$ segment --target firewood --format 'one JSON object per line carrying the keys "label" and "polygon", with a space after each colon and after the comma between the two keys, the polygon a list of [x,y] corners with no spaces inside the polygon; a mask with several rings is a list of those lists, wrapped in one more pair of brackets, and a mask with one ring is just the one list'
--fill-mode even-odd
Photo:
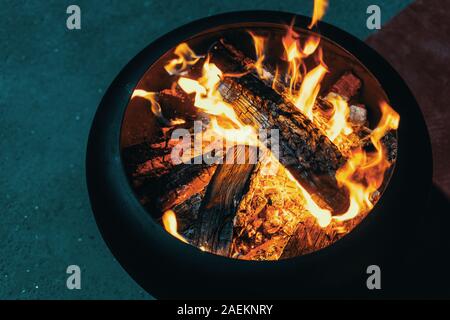
{"label": "firewood", "polygon": [[281,166],[274,176],[266,176],[260,173],[264,167],[260,161],[251,178],[249,190],[240,203],[234,223],[233,240],[230,256],[234,258],[249,260],[278,260],[302,255],[319,250],[335,242],[350,231],[364,218],[365,213],[351,220],[343,222],[333,221],[325,228],[320,227],[313,216],[305,207],[305,200],[299,193],[297,185],[287,177],[286,170]]}
{"label": "firewood", "polygon": [[171,209],[177,214],[175,207],[181,204],[197,194],[202,192],[208,185],[216,169],[217,165],[195,164],[189,164],[185,165],[179,165],[176,171],[176,175],[171,175],[163,180],[170,180],[164,188],[166,191],[158,199],[160,209],[162,212]]}
{"label": "firewood", "polygon": [[[176,214],[178,225],[178,231],[191,243],[196,243],[199,241],[200,233],[200,222],[199,215],[201,204],[206,193],[206,189],[218,165],[210,165],[212,166],[205,167],[196,174],[191,181],[176,188],[171,190],[167,193],[158,198],[158,208],[161,212],[165,212],[167,210],[172,210]],[[199,165],[191,165],[195,167]]]}
{"label": "firewood", "polygon": [[200,218],[200,234],[199,239],[196,245],[210,252],[225,256],[229,255],[232,240],[233,226],[233,220],[235,216],[237,208],[242,198],[248,191],[249,179],[255,167],[256,161],[250,161],[250,159],[256,159],[256,148],[242,146],[238,145],[233,148],[228,150],[227,157],[237,159],[243,151],[246,153],[246,161],[242,164],[225,163],[218,166],[209,184],[199,212]]}
{"label": "firewood", "polygon": [[346,72],[339,78],[337,82],[332,85],[329,92],[339,95],[347,101],[349,101],[352,97],[356,96],[362,84],[360,79],[355,76],[352,72]]}
{"label": "firewood", "polygon": [[278,167],[276,174],[268,176],[263,174],[264,162],[259,162],[256,169],[252,175],[250,182],[249,191],[244,197],[239,205],[238,211],[234,222],[233,241],[230,257],[247,260],[278,260],[282,253],[285,246],[305,215],[311,215],[303,209],[303,199],[300,195],[296,183],[287,177],[286,171],[282,166]]}
{"label": "firewood", "polygon": [[296,230],[284,248],[282,253],[280,259],[292,258],[314,252],[324,248],[337,241],[347,234],[363,220],[367,214],[361,214],[350,220],[342,222],[333,221],[325,228],[320,227],[312,216],[307,217],[299,223]]}
{"label": "firewood", "polygon": [[174,206],[171,210],[176,213],[177,220],[178,226],[178,231],[188,242],[193,244],[197,243],[199,236],[199,212],[201,204],[205,194],[206,188],[193,195],[188,199]]}
{"label": "firewood", "polygon": [[[248,73],[240,77],[226,77],[220,85],[219,90],[225,100],[233,105],[242,121],[253,126],[258,129],[278,129],[280,137],[280,161],[308,192],[323,206],[328,206],[336,214],[344,212],[349,204],[346,190],[339,188],[335,178],[336,170],[345,163],[345,159],[336,147],[321,130],[294,106],[282,96],[265,84],[252,73]],[[240,63],[219,41],[210,50],[211,61],[219,67],[225,73],[235,73],[243,70]]]}

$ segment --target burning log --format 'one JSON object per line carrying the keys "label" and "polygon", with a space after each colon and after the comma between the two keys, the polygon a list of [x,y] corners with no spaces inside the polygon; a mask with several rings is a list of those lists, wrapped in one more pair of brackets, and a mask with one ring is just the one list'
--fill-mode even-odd
{"label": "burning log", "polygon": [[[241,199],[248,192],[248,181],[255,167],[256,159],[256,148],[242,146],[239,145],[227,151],[227,160],[231,157],[235,160],[233,164],[229,163],[219,165],[214,174],[208,187],[200,209],[200,236],[196,245],[203,248],[208,251],[228,257],[232,240],[233,228],[233,220]],[[246,153],[246,161],[242,164],[235,164],[237,160],[242,152]]]}
{"label": "burning log", "polygon": [[[312,122],[291,103],[250,72],[240,77],[226,77],[220,85],[219,90],[225,100],[233,105],[238,115],[244,123],[252,125],[258,129],[278,129],[280,136],[280,161],[288,170],[316,199],[323,206],[328,206],[336,214],[344,212],[349,205],[346,191],[338,187],[335,178],[336,170],[345,163],[345,159],[338,149],[316,125]],[[219,41],[211,48],[210,53],[211,60],[225,73],[242,73],[243,69],[240,61]]]}
{"label": "burning log", "polygon": [[158,199],[158,207],[163,212],[170,209],[177,213],[174,207],[180,205],[205,189],[209,183],[216,169],[217,165],[197,164],[181,164],[174,170],[174,174],[170,174],[163,179],[168,182],[161,188],[165,190]]}
{"label": "burning log", "polygon": [[315,217],[313,217],[306,207],[304,198],[300,193],[296,183],[288,177],[286,169],[280,166],[275,175],[268,177],[260,173],[264,169],[264,165],[260,162],[257,169],[252,175],[248,193],[244,197],[239,206],[238,212],[235,219],[233,241],[230,257],[247,260],[275,260],[293,257],[306,254],[323,248],[336,241],[353,229],[367,214],[363,214],[351,220],[342,222],[333,220],[326,228],[319,226]]}
{"label": "burning log", "polygon": [[317,251],[337,241],[349,232],[362,221],[367,214],[368,213],[359,215],[354,219],[342,222],[338,222],[334,221],[325,228],[321,228],[312,217],[307,217],[299,223],[296,230],[285,246],[280,258],[281,259],[291,258],[303,255]]}
{"label": "burning log", "polygon": [[230,255],[232,257],[247,260],[278,260],[282,253],[285,246],[296,229],[298,224],[305,215],[310,217],[310,213],[306,212],[302,205],[302,199],[294,182],[286,176],[286,170],[281,166],[279,166],[276,174],[269,177],[262,174],[264,167],[264,163],[259,162],[258,167],[252,175],[250,182],[249,191],[241,201],[234,223],[234,231],[232,249]]}
{"label": "burning log", "polygon": [[[188,129],[190,124],[176,121],[177,107],[189,104],[192,108],[192,119],[199,115],[194,106],[213,116],[226,117],[243,130],[246,124],[256,129],[277,129],[269,135],[280,135],[280,141],[271,139],[270,144],[277,143],[281,152],[279,172],[269,178],[261,173],[263,164],[249,161],[239,165],[234,161],[229,164],[175,164],[170,152],[181,141],[169,139],[145,145],[141,157],[125,162],[132,165],[132,178],[142,184],[136,188],[143,204],[152,212],[164,212],[162,219],[164,227],[173,235],[202,249],[220,255],[249,260],[275,260],[306,254],[320,249],[334,242],[347,233],[363,218],[368,211],[355,211],[355,201],[352,182],[346,177],[366,179],[364,175],[355,175],[347,164],[357,160],[361,150],[370,152],[382,150],[368,128],[367,111],[364,105],[358,103],[358,93],[362,83],[352,72],[345,72],[325,93],[325,97],[315,98],[320,89],[319,85],[309,94],[311,71],[323,78],[325,67],[321,64],[308,73],[300,85],[296,79],[294,85],[285,82],[288,76],[279,78],[233,47],[222,41],[212,47],[202,69],[202,75],[198,80],[182,77],[168,89],[155,94],[140,90],[136,95],[152,102],[152,111],[158,119],[164,136],[177,125]],[[216,134],[227,139],[242,134],[244,139],[238,140],[245,144],[247,131],[231,129],[218,124],[217,118],[211,118],[208,134]],[[395,158],[396,142],[395,133],[390,135],[374,130],[385,145],[389,160]],[[256,148],[238,146],[228,150],[234,160],[245,150],[256,159]],[[154,108],[154,102],[165,105],[177,104],[172,108],[168,108],[168,118],[164,118],[161,106]],[[379,194],[377,181],[374,191],[367,189],[367,196],[375,201]],[[201,141],[202,149],[189,149],[204,154],[209,148]],[[271,138],[260,134],[259,139],[264,144]],[[195,156],[183,149],[184,159]],[[221,157],[228,152],[222,145]],[[391,130],[397,126],[386,123]],[[269,152],[271,161],[278,162]],[[215,137],[204,140],[213,143]],[[253,135],[248,143],[254,145]]]}
{"label": "burning log", "polygon": [[[178,230],[190,243],[198,243],[200,235],[200,208],[208,186],[218,165],[205,166],[203,165],[189,165],[190,168],[194,169],[195,173],[191,180],[186,183],[183,181],[178,181],[180,175],[175,176],[175,179],[172,184],[168,186],[168,192],[163,194],[158,198],[157,202],[158,209],[163,212],[170,210],[176,213],[179,227]],[[193,173],[190,169],[190,172],[186,172],[180,176]],[[176,187],[172,188],[174,184]],[[178,185],[178,183],[183,183]]]}

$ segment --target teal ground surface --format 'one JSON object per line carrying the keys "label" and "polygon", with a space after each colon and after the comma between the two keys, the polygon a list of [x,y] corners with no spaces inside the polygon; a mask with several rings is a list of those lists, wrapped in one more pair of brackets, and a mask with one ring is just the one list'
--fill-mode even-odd
{"label": "teal ground surface", "polygon": [[[114,258],[101,238],[91,211],[86,188],[84,159],[89,128],[98,104],[109,84],[128,61],[153,40],[174,28],[199,18],[219,13],[239,10],[262,9],[280,10],[309,15],[312,8],[312,0],[270,1],[266,0],[188,1],[9,1],[3,1],[0,13],[0,169],[0,299],[73,299],[77,298],[122,299],[147,299],[152,298],[136,284]],[[378,4],[381,8],[384,23],[412,1],[408,0],[332,0],[325,20],[363,39],[371,32],[365,27],[366,9],[369,4]],[[66,278],[65,269],[70,264],[78,264],[82,270],[82,290],[67,290],[65,284]],[[78,4],[82,11],[82,30],[70,31],[66,29],[66,7],[71,4]]]}

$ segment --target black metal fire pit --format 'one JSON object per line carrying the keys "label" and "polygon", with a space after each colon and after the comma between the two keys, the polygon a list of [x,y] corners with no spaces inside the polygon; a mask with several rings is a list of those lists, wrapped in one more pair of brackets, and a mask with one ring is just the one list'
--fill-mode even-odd
{"label": "black metal fire pit", "polygon": [[[431,149],[425,124],[415,99],[403,81],[391,66],[375,52],[356,38],[326,23],[318,24],[321,34],[346,50],[357,59],[376,79],[389,100],[401,117],[400,126],[397,131],[399,144],[396,165],[389,183],[383,195],[372,211],[353,231],[337,242],[319,251],[303,256],[285,260],[256,262],[231,259],[203,252],[172,237],[161,228],[138,201],[126,176],[121,156],[121,133],[124,115],[133,91],[148,69],[173,47],[195,36],[247,26],[289,25],[294,16],[288,13],[260,11],[223,14],[193,22],[169,33],[149,45],[125,67],[109,88],[98,109],[90,134],[87,155],[87,179],[91,204],[102,235],[119,262],[140,285],[157,298],[211,298],[216,297],[239,298],[269,298],[360,297],[378,296],[376,292],[368,290],[366,286],[366,267],[374,264],[380,266],[383,274],[383,293],[385,297],[403,295],[407,292],[406,279],[402,279],[403,257],[407,247],[414,246],[427,201],[429,188],[431,184]],[[310,18],[295,15],[295,28],[306,29]]]}

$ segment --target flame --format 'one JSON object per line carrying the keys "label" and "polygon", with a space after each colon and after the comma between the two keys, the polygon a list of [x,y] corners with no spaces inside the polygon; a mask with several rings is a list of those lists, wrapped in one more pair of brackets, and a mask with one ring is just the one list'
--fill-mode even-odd
{"label": "flame", "polygon": [[384,101],[380,102],[380,108],[382,116],[377,127],[373,131],[371,135],[371,140],[374,145],[378,150],[381,145],[380,140],[388,131],[397,129],[399,125],[400,118],[398,114],[393,110],[391,106]]}
{"label": "flame", "polygon": [[183,242],[188,243],[188,242],[183,236],[178,233],[177,228],[177,222],[175,213],[171,210],[167,210],[163,215],[162,218],[162,222],[164,227],[166,231],[176,238]]}
{"label": "flame", "polygon": [[[322,60],[321,53],[319,49],[319,64],[314,68],[308,72],[302,77],[301,69],[306,69],[303,60],[317,51],[320,43],[320,37],[312,35],[308,37],[302,48],[300,41],[300,37],[298,33],[294,31],[292,23],[282,40],[285,58],[289,62],[287,73],[290,78],[289,87],[286,93],[288,98],[294,102],[295,106],[301,110],[309,119],[313,120],[313,108],[315,101],[320,89],[320,83],[328,70],[325,64]],[[296,91],[297,86],[300,85],[300,89]]]}
{"label": "flame", "polygon": [[314,2],[314,6],[312,19],[310,24],[307,28],[311,29],[316,25],[318,21],[322,19],[322,18],[325,14],[326,10],[328,6],[328,0],[315,0]]}
{"label": "flame", "polygon": [[188,67],[197,63],[202,57],[195,54],[195,53],[186,43],[182,43],[178,45],[174,51],[174,54],[178,57],[169,61],[164,67],[167,72],[171,75],[178,75],[183,74]]}
{"label": "flame", "polygon": [[330,211],[322,208],[315,203],[311,196],[297,181],[290,172],[285,169],[287,177],[296,184],[302,196],[305,201],[305,208],[315,217],[317,222],[319,226],[323,228],[327,226],[331,223],[332,216]]}
{"label": "flame", "polygon": [[301,84],[300,90],[297,95],[294,99],[295,106],[299,109],[311,120],[313,119],[313,107],[315,103],[318,94],[320,90],[320,84],[325,75],[328,71],[325,65],[320,64],[307,73]]}
{"label": "flame", "polygon": [[333,111],[333,115],[328,124],[328,127],[326,131],[326,134],[330,140],[334,142],[340,134],[348,135],[353,132],[351,125],[347,120],[350,110],[346,100],[341,97],[337,95],[332,95],[334,96],[329,95],[326,100],[331,103],[334,109]]}
{"label": "flame", "polygon": [[370,139],[376,151],[372,152],[366,152],[361,148],[355,149],[345,165],[338,170],[336,174],[336,179],[341,186],[345,186],[348,189],[350,197],[350,205],[347,211],[343,215],[332,217],[338,221],[343,221],[351,219],[357,216],[360,212],[369,210],[373,208],[373,195],[377,193],[383,182],[385,172],[391,165],[388,160],[385,148],[381,140],[390,130],[394,130],[398,128],[400,117],[386,102],[381,102],[380,105],[382,116],[377,126],[370,135]]}
{"label": "flame", "polygon": [[284,49],[285,55],[285,59],[288,61],[289,65],[287,73],[290,78],[288,93],[291,97],[294,95],[295,88],[297,83],[301,80],[301,75],[299,70],[301,63],[302,55],[300,50],[299,35],[294,30],[292,24],[288,29],[286,35],[282,38],[282,42]]}
{"label": "flame", "polygon": [[306,40],[302,51],[304,56],[308,56],[313,54],[318,48],[320,43],[320,37],[319,37],[312,35],[306,39]]}
{"label": "flame", "polygon": [[172,126],[185,123],[185,120],[176,118],[177,119],[168,120],[163,116],[162,110],[160,105],[156,99],[156,93],[154,92],[149,92],[144,90],[138,89],[137,89],[133,91],[131,98],[132,99],[136,97],[140,97],[145,99],[149,101],[151,105],[151,109],[152,113],[164,123],[169,124],[167,125]]}
{"label": "flame", "polygon": [[220,125],[218,119],[214,117],[211,120],[212,130],[220,136],[229,140],[232,140],[238,143],[243,143],[253,145],[258,144],[255,130],[250,126],[244,125],[239,119],[234,110],[233,106],[225,102],[217,88],[222,77],[222,71],[214,64],[209,62],[208,58],[203,65],[202,76],[197,80],[189,79],[181,76],[178,81],[179,86],[188,94],[195,93],[194,105],[198,108],[211,115],[222,118],[225,123],[231,124],[234,128],[227,128]]}
{"label": "flame", "polygon": [[275,69],[275,72],[272,83],[272,89],[277,89],[277,84],[280,78],[280,73],[278,64]]}
{"label": "flame", "polygon": [[[292,22],[282,39],[284,51],[283,58],[287,63],[286,70],[281,70],[277,64],[273,77],[272,88],[278,87],[276,82],[283,78],[288,84],[284,94],[303,114],[316,123],[338,148],[342,147],[346,138],[353,133],[353,127],[348,120],[350,109],[347,101],[336,94],[330,94],[325,98],[333,107],[330,119],[320,118],[314,105],[321,88],[321,82],[329,71],[324,61],[319,35],[310,35],[303,40],[295,30]],[[399,115],[385,102],[380,102],[380,108],[382,116],[377,126],[371,133],[369,138],[375,151],[367,151],[360,147],[347,151],[348,161],[335,173],[338,185],[348,190],[350,205],[346,212],[338,216],[333,216],[330,210],[320,207],[309,193],[298,182],[286,168],[280,166],[288,178],[294,182],[298,189],[298,194],[303,198],[305,209],[314,217],[320,227],[325,228],[333,221],[337,222],[336,227],[342,227],[337,223],[355,218],[359,214],[373,208],[378,191],[383,183],[385,172],[391,166],[384,146],[381,140],[389,130],[397,129],[399,122]],[[251,70],[241,74],[223,74],[221,70],[206,57],[203,63],[201,76],[196,79],[180,76],[175,83],[188,94],[194,94],[194,106],[211,116],[206,132],[214,137],[224,138],[239,144],[260,145],[255,129],[243,123],[237,115],[232,105],[224,101],[218,89],[221,81],[226,77],[239,77]],[[171,75],[183,75],[188,67],[198,62],[201,57],[191,50],[187,44],[182,43],[173,51],[177,58],[170,61],[164,68]],[[264,67],[267,39],[250,31],[257,59],[251,66],[262,80],[272,77]],[[175,213],[171,210],[164,212],[163,221],[165,229],[180,240],[187,242],[177,231],[177,223]],[[155,93],[136,89],[132,97],[138,96],[143,97],[151,102],[153,114],[163,118],[161,108],[155,97]],[[312,29],[324,15],[328,4],[328,0],[315,0],[313,16],[308,28]],[[317,64],[309,70],[305,62],[311,55]],[[269,158],[278,163],[274,155],[270,153]]]}
{"label": "flame", "polygon": [[257,60],[256,61],[253,66],[256,70],[258,74],[258,76],[262,79],[266,79],[270,76],[265,71],[263,64],[263,62],[265,58],[264,49],[265,51],[265,40],[266,40],[263,36],[259,36],[249,31],[248,33],[249,33],[252,38],[255,47],[256,55]]}

